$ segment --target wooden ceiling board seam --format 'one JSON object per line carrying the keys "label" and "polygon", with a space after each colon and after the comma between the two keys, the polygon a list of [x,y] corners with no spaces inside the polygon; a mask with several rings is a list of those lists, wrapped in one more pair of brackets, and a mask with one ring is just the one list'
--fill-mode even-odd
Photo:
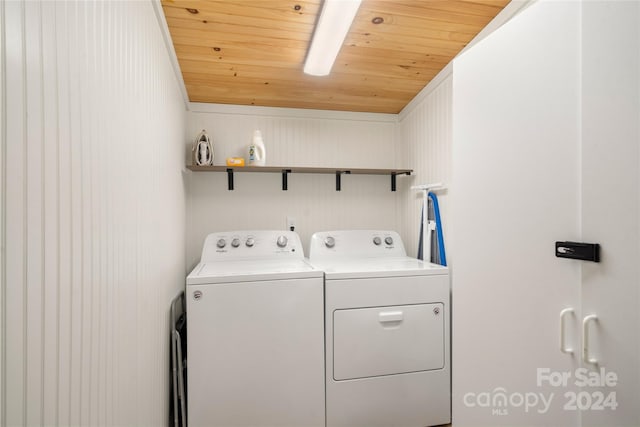
{"label": "wooden ceiling board seam", "polygon": [[334,64],[334,71],[343,74],[359,74],[367,76],[388,76],[394,78],[402,78],[415,81],[422,81],[421,73],[431,71],[439,71],[445,66],[447,62],[439,63],[424,61],[412,61],[408,64],[404,61],[399,61],[378,66],[373,68],[377,64],[374,62],[368,62],[362,61],[353,63],[340,61]]}
{"label": "wooden ceiling board seam", "polygon": [[228,94],[215,91],[206,91],[197,86],[188,85],[190,90],[197,90],[197,94],[192,102],[202,102],[213,103],[210,97],[215,97],[215,103],[231,104],[236,105],[248,105],[277,107],[336,110],[347,109],[350,111],[358,111],[358,104],[363,112],[395,113],[399,112],[412,98],[395,98],[391,101],[382,99],[370,99],[370,97],[342,96],[310,99],[302,97],[293,101],[289,98],[277,98],[271,97],[268,93],[254,96],[250,94]]}
{"label": "wooden ceiling board seam", "polygon": [[[252,99],[269,96],[275,99],[282,99],[293,95],[298,97],[302,100],[313,99],[313,100],[322,99],[324,100],[342,98],[343,99],[370,99],[371,102],[377,102],[381,103],[387,101],[382,97],[376,97],[371,92],[358,88],[331,93],[318,88],[292,88],[286,93],[272,88],[268,88],[263,91],[257,92],[248,87],[241,90],[228,88],[223,86],[216,86],[192,84],[187,85],[193,87],[197,86],[205,92],[214,92],[222,94],[232,94]],[[402,99],[412,96],[412,93],[404,93]]]}
{"label": "wooden ceiling board seam", "polygon": [[300,5],[306,7],[319,7],[321,0],[253,0],[188,0],[195,4],[199,4],[205,7],[211,7],[215,6],[220,7],[227,8],[231,6],[239,6],[243,8],[254,8],[261,10],[266,7],[272,8],[275,6],[279,8],[282,7],[288,7],[291,5]]}
{"label": "wooden ceiling board seam", "polygon": [[350,32],[348,36],[345,40],[345,44],[352,44],[364,41],[374,45],[379,44],[386,44],[393,43],[406,46],[410,46],[415,49],[417,47],[432,48],[444,51],[458,52],[463,47],[467,44],[469,40],[463,41],[459,41],[408,35],[397,35],[392,33],[382,34],[377,34],[355,30]]}
{"label": "wooden ceiling board seam", "polygon": [[486,20],[486,16],[473,15],[457,12],[452,12],[431,7],[427,7],[424,5],[420,5],[414,0],[407,4],[407,2],[397,2],[382,0],[383,5],[378,5],[382,2],[374,0],[367,0],[372,3],[367,3],[367,10],[373,10],[393,14],[411,16],[425,16],[432,20],[444,22],[463,22],[481,27]]}
{"label": "wooden ceiling board seam", "polygon": [[350,33],[362,33],[360,34],[370,33],[375,30],[375,33],[382,37],[390,36],[401,37],[412,37],[429,40],[435,40],[467,43],[473,38],[473,34],[463,33],[452,31],[432,30],[428,28],[419,30],[412,28],[408,28],[392,24],[382,24],[376,27],[373,31],[370,24],[366,23],[363,25],[354,23],[351,29]]}
{"label": "wooden ceiling board seam", "polygon": [[[389,107],[389,100],[371,98],[366,96],[342,95],[330,96],[326,94],[326,98],[312,99],[301,97],[292,102],[289,98],[275,98],[268,94],[250,93],[251,94],[237,93],[228,94],[219,92],[214,89],[213,92],[221,101],[216,101],[217,103],[254,105],[279,106],[284,106],[288,105],[294,108],[313,108],[312,106],[316,104],[323,104],[325,109],[327,105],[334,103],[337,107],[332,109],[340,109],[340,106],[349,106],[366,105],[367,110],[376,109],[377,113],[379,108]],[[188,88],[193,89],[200,89],[197,93],[205,95],[196,97],[192,102],[212,102],[208,98],[206,89],[188,84]],[[395,108],[400,108],[407,103],[407,99],[394,101]],[[239,99],[243,102],[232,102]]]}
{"label": "wooden ceiling board seam", "polygon": [[375,71],[371,71],[371,68],[367,68],[367,64],[362,63],[354,66],[339,64],[334,65],[335,72],[347,76],[356,75],[368,77],[384,77],[396,79],[406,80],[414,82],[423,82],[424,79],[423,74],[433,72],[439,72],[445,64],[439,65],[417,65],[409,66],[398,64],[390,64],[383,67],[378,67]]}
{"label": "wooden ceiling board seam", "polygon": [[[459,13],[465,15],[469,15],[487,17],[493,17],[504,7],[499,7],[489,4],[481,2],[462,2],[458,0],[449,0],[447,1],[434,2],[434,1],[425,2],[427,10],[437,10],[452,13]],[[417,2],[418,4],[422,4],[421,2]]]}
{"label": "wooden ceiling board seam", "polygon": [[[248,51],[240,51],[227,47],[216,52],[211,48],[205,48],[207,52],[191,52],[189,46],[181,45],[176,45],[176,51],[183,60],[214,62],[222,64],[235,63],[240,64],[253,63],[258,64],[269,63],[280,64],[289,66],[296,63],[302,64],[304,56],[297,53],[292,54],[288,52],[282,52],[280,55],[278,52]],[[250,53],[250,57],[246,56]]]}
{"label": "wooden ceiling board seam", "polygon": [[196,46],[209,47],[224,49],[225,45],[232,43],[232,44],[249,46],[262,47],[266,49],[273,48],[287,49],[292,48],[300,50],[304,47],[305,43],[301,42],[278,39],[277,43],[273,41],[275,39],[259,38],[243,38],[239,36],[234,40],[220,40],[219,38],[211,39],[201,38],[186,36],[180,34],[172,33],[174,43],[181,44],[188,44]]}
{"label": "wooden ceiling board seam", "polygon": [[299,5],[303,8],[295,12],[302,13],[307,8],[314,8],[319,7],[321,0],[302,0],[298,1],[282,0],[241,0],[237,1],[231,0],[162,0],[163,6],[188,8],[197,9],[209,9],[216,10],[223,9],[228,10],[232,9],[243,10],[252,10],[256,13],[266,9],[284,9],[289,10],[291,5]]}
{"label": "wooden ceiling board seam", "polygon": [[434,20],[427,17],[420,17],[397,14],[393,14],[372,9],[370,10],[360,11],[357,18],[357,22],[370,22],[376,17],[381,17],[384,21],[379,26],[389,25],[398,28],[403,28],[407,31],[421,31],[424,29],[430,29],[434,31],[454,31],[461,34],[466,34],[474,38],[478,31],[478,25],[461,22],[449,22],[438,20]]}
{"label": "wooden ceiling board seam", "polygon": [[502,9],[509,3],[510,3],[510,0],[458,0],[459,2],[466,3],[477,3],[481,4],[492,5]]}
{"label": "wooden ceiling board seam", "polygon": [[[181,16],[168,15],[167,20],[172,22],[176,26],[188,27],[191,25],[218,25],[222,24],[243,27],[246,23],[246,19],[242,17],[236,17],[235,15],[213,14],[203,13],[196,16]],[[252,26],[257,28],[294,31],[303,31],[311,34],[316,26],[313,22],[304,22],[284,20],[262,19],[256,18],[252,20]]]}
{"label": "wooden ceiling board seam", "polygon": [[222,69],[227,69],[230,67],[249,66],[268,67],[273,68],[290,69],[292,65],[297,65],[302,66],[303,62],[302,60],[296,61],[295,59],[287,58],[256,58],[248,59],[245,57],[233,57],[228,55],[225,57],[221,57],[213,55],[205,58],[200,55],[181,54],[183,61],[198,62],[205,64],[210,67],[218,67]]}
{"label": "wooden ceiling board seam", "polygon": [[[187,53],[207,55],[211,54],[214,55],[220,55],[223,50],[215,51],[214,46],[208,45],[202,46],[198,45],[178,43],[174,43],[175,48]],[[259,53],[264,51],[252,44],[244,43],[229,43],[224,49],[228,52],[234,52],[239,55],[254,54]],[[264,53],[271,55],[278,54],[283,57],[288,56],[294,56],[289,51],[273,50],[274,51]],[[292,49],[289,50],[297,53],[306,49]]]}
{"label": "wooden ceiling board seam", "polygon": [[390,90],[388,94],[382,89],[368,91],[362,88],[331,92],[315,88],[294,88],[288,87],[286,91],[280,90],[276,88],[271,88],[263,90],[260,87],[254,88],[249,85],[245,85],[242,89],[231,89],[228,87],[220,85],[212,85],[207,82],[201,82],[195,81],[187,85],[191,88],[198,88],[200,94],[206,97],[210,103],[210,98],[215,95],[218,96],[236,97],[245,100],[258,98],[268,100],[285,100],[289,98],[296,97],[292,103],[296,103],[302,100],[313,102],[322,100],[337,99],[369,99],[373,102],[378,103],[387,103],[391,99],[398,102],[410,100],[415,95],[415,90],[411,92],[401,92]]}
{"label": "wooden ceiling board seam", "polygon": [[[330,85],[307,79],[294,84],[290,81],[297,76],[290,76],[283,72],[279,75],[275,72],[269,75],[236,67],[232,70],[216,70],[212,72],[202,68],[184,68],[185,77],[199,81],[221,82],[228,78],[227,83],[237,83],[247,84],[252,81],[260,82],[264,84],[282,84],[283,86],[310,85],[322,86],[331,89],[339,87],[341,83],[349,85],[355,84],[365,87],[374,87],[378,84],[392,85],[398,92],[414,90],[417,86],[424,85],[423,81],[438,73],[443,67],[429,69],[425,68],[418,69],[414,68],[405,69],[401,67],[396,67],[388,72],[383,69],[377,71],[371,70],[352,70],[347,67],[336,67],[334,73],[339,74]],[[287,68],[279,68],[283,71]],[[417,80],[423,76],[423,80]]]}
{"label": "wooden ceiling board seam", "polygon": [[[220,62],[196,59],[194,60],[183,58],[181,65],[185,72],[201,73],[211,75],[229,75],[245,77],[253,77],[266,79],[273,78],[282,80],[301,79],[308,83],[324,81],[313,76],[309,76],[289,68],[290,63],[282,62],[280,66],[275,62],[265,62],[257,65],[254,60],[250,63],[234,62]],[[421,66],[417,65],[404,65],[388,64],[374,68],[375,63],[369,63],[361,62],[354,65],[347,63],[337,62],[333,68],[333,80],[352,79],[356,76],[369,77],[384,77],[420,81],[424,79],[419,74],[429,71],[439,71],[442,67],[435,66],[425,64]]]}
{"label": "wooden ceiling board seam", "polygon": [[[288,79],[273,79],[266,81],[262,76],[258,77],[245,77],[241,86],[233,84],[235,77],[224,75],[220,75],[215,78],[210,78],[208,74],[203,73],[184,71],[186,81],[219,86],[223,85],[231,90],[240,90],[245,88],[251,86],[262,91],[275,90],[274,87],[278,87],[280,91],[288,88],[291,90],[304,90],[311,91],[316,89],[323,90],[360,90],[370,92],[374,92],[380,88],[393,88],[384,90],[391,92],[409,94],[422,87],[422,82],[413,80],[397,81],[402,79],[383,77],[371,77],[367,76],[363,78],[367,84],[354,84],[353,79],[334,80],[328,83],[307,81],[300,81],[293,83]],[[431,72],[431,76],[439,72],[435,70]],[[270,86],[269,88],[262,86]]]}
{"label": "wooden ceiling board seam", "polygon": [[232,41],[249,41],[256,40],[260,42],[259,44],[275,44],[285,46],[290,46],[303,47],[308,45],[309,39],[301,37],[293,39],[286,36],[286,32],[275,32],[271,35],[247,32],[246,34],[231,32],[219,32],[210,30],[196,29],[177,27],[173,27],[171,31],[172,36],[178,39],[182,38],[186,38],[202,42],[206,41],[213,44],[223,42],[227,40]]}
{"label": "wooden ceiling board seam", "polygon": [[[319,4],[308,3],[298,11],[289,6],[292,4],[304,4],[304,2],[287,2],[287,4],[282,6],[274,7],[276,3],[265,0],[257,0],[253,2],[249,1],[244,1],[240,4],[225,2],[217,4],[214,2],[180,2],[165,6],[168,8],[175,8],[176,11],[181,9],[184,10],[185,16],[197,16],[201,13],[221,13],[243,17],[251,19],[255,18],[264,19],[276,19],[307,20],[310,22],[315,22],[315,17],[319,10]],[[192,13],[187,9],[197,10],[199,13]],[[167,2],[163,1],[163,5]]]}
{"label": "wooden ceiling board seam", "polygon": [[[242,29],[247,27],[246,23],[236,22],[232,20],[216,17],[210,17],[203,19],[190,19],[182,17],[178,17],[168,16],[166,20],[171,22],[173,27],[192,29],[198,28],[209,31],[215,31],[220,29],[220,27],[224,26],[231,30],[235,30],[235,32],[242,33]],[[250,26],[257,30],[270,31],[286,31],[312,34],[315,27],[311,24],[287,23],[280,21],[278,26],[272,19],[271,26],[258,22]]]}
{"label": "wooden ceiling board seam", "polygon": [[[227,45],[216,52],[212,46],[196,46],[185,44],[174,43],[175,49],[184,59],[200,59],[204,61],[220,61],[219,57],[228,58],[242,57],[247,58],[266,59],[273,58],[277,60],[285,61],[289,59],[293,61],[304,57],[304,50],[289,49],[285,50],[274,48],[266,50],[264,46],[257,47],[253,45]],[[417,50],[409,51],[399,51],[368,46],[366,49],[349,46],[343,46],[336,63],[344,61],[349,62],[355,61],[370,64],[375,64],[374,58],[388,58],[396,63],[410,66],[413,61],[420,63],[431,63],[443,66],[450,61],[451,55],[442,55],[426,54]]]}
{"label": "wooden ceiling board seam", "polygon": [[386,39],[368,40],[365,38],[354,38],[351,37],[344,43],[348,43],[348,46],[364,49],[372,48],[377,49],[385,49],[393,51],[415,52],[415,48],[428,49],[438,55],[447,56],[452,59],[458,51],[467,44],[461,43],[461,47],[457,49],[450,47],[434,46],[434,44],[428,43],[406,44],[401,41],[390,40]]}
{"label": "wooden ceiling board seam", "polygon": [[423,84],[424,79],[440,70],[424,70],[419,74],[411,77],[422,77],[421,79],[415,78],[406,78],[396,75],[391,76],[357,73],[351,74],[336,72],[331,79],[313,79],[306,75],[298,76],[294,74],[275,73],[268,76],[259,71],[239,68],[234,67],[234,70],[210,70],[206,68],[191,68],[183,70],[185,77],[196,78],[202,80],[224,82],[241,88],[243,82],[249,83],[253,82],[267,85],[283,82],[293,87],[302,87],[306,86],[321,87],[328,89],[338,87],[342,85],[356,85],[365,87],[386,85],[401,90],[405,88],[410,90]]}
{"label": "wooden ceiling board seam", "polygon": [[355,46],[344,45],[341,50],[338,57],[347,59],[349,58],[361,60],[366,59],[373,60],[381,58],[403,60],[411,61],[409,60],[419,59],[436,62],[449,62],[451,57],[450,55],[438,55],[431,52],[427,53],[423,50],[417,48],[413,50],[405,50],[401,51],[370,46],[366,47],[366,49]]}

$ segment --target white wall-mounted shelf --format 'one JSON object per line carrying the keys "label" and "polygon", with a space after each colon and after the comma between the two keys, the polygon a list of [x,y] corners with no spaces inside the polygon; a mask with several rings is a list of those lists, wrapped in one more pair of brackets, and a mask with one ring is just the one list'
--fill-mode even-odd
{"label": "white wall-mounted shelf", "polygon": [[251,166],[242,167],[220,166],[202,166],[188,165],[187,168],[192,171],[199,172],[226,172],[228,176],[228,190],[234,190],[234,172],[249,172],[278,173],[282,174],[282,191],[288,190],[288,174],[292,173],[315,174],[335,174],[336,178],[336,191],[341,191],[341,175],[346,174],[379,175],[389,175],[391,178],[391,191],[396,191],[396,175],[411,175],[414,170],[406,169],[375,169],[353,168],[333,168],[311,167],[268,166],[261,167]]}

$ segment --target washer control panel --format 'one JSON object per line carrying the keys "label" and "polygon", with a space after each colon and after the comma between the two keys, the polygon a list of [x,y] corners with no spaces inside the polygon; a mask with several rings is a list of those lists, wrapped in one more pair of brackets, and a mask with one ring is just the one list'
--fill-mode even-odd
{"label": "washer control panel", "polygon": [[276,230],[257,230],[253,231],[238,231],[220,232],[209,234],[205,240],[201,261],[219,261],[223,259],[238,259],[274,257],[285,257],[304,258],[303,248],[298,234],[290,231]]}
{"label": "washer control panel", "polygon": [[312,260],[315,258],[333,258],[337,259],[343,257],[389,257],[406,256],[405,249],[399,234],[393,231],[375,230],[341,230],[337,231],[327,231],[315,233],[311,239],[309,258]]}

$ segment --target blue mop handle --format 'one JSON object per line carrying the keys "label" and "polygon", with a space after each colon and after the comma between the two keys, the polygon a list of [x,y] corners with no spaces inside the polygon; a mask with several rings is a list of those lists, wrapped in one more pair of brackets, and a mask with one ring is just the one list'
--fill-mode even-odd
{"label": "blue mop handle", "polygon": [[433,204],[434,211],[436,224],[436,236],[440,255],[441,265],[447,266],[446,255],[445,251],[441,220],[438,201],[437,196],[433,193],[429,192],[428,196],[431,200]]}

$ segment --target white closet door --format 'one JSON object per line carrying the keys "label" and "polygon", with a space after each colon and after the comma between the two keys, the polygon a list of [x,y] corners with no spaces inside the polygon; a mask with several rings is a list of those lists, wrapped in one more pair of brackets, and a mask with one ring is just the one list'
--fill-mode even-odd
{"label": "white closet door", "polygon": [[[640,231],[639,227],[640,95],[640,2],[614,1],[610,2],[585,2],[583,6],[583,49],[582,204],[583,240],[601,243],[602,263],[584,263],[582,278],[583,315],[595,314],[598,318],[589,334],[590,356],[600,361],[597,366],[585,364],[594,373],[602,369],[617,374],[616,386],[584,386],[581,391],[582,405],[589,408],[583,412],[583,426],[640,426]],[[603,410],[595,406],[602,395],[607,397],[614,392],[618,405],[615,411],[606,405]]]}
{"label": "white closet door", "polygon": [[[547,380],[539,386],[536,379],[540,368],[549,372],[569,372],[575,369],[578,356],[561,352],[559,348],[559,313],[568,306],[576,309],[576,316],[567,317],[567,346],[579,349],[577,338],[580,263],[554,258],[555,240],[580,240],[579,207],[579,125],[580,82],[577,77],[580,64],[580,4],[576,2],[537,2],[454,62],[453,99],[453,207],[452,246],[456,249],[452,261],[452,408],[454,426],[571,426],[579,424],[579,412],[564,410],[564,393],[572,387],[551,387]],[[542,398],[552,400],[549,408]]]}

